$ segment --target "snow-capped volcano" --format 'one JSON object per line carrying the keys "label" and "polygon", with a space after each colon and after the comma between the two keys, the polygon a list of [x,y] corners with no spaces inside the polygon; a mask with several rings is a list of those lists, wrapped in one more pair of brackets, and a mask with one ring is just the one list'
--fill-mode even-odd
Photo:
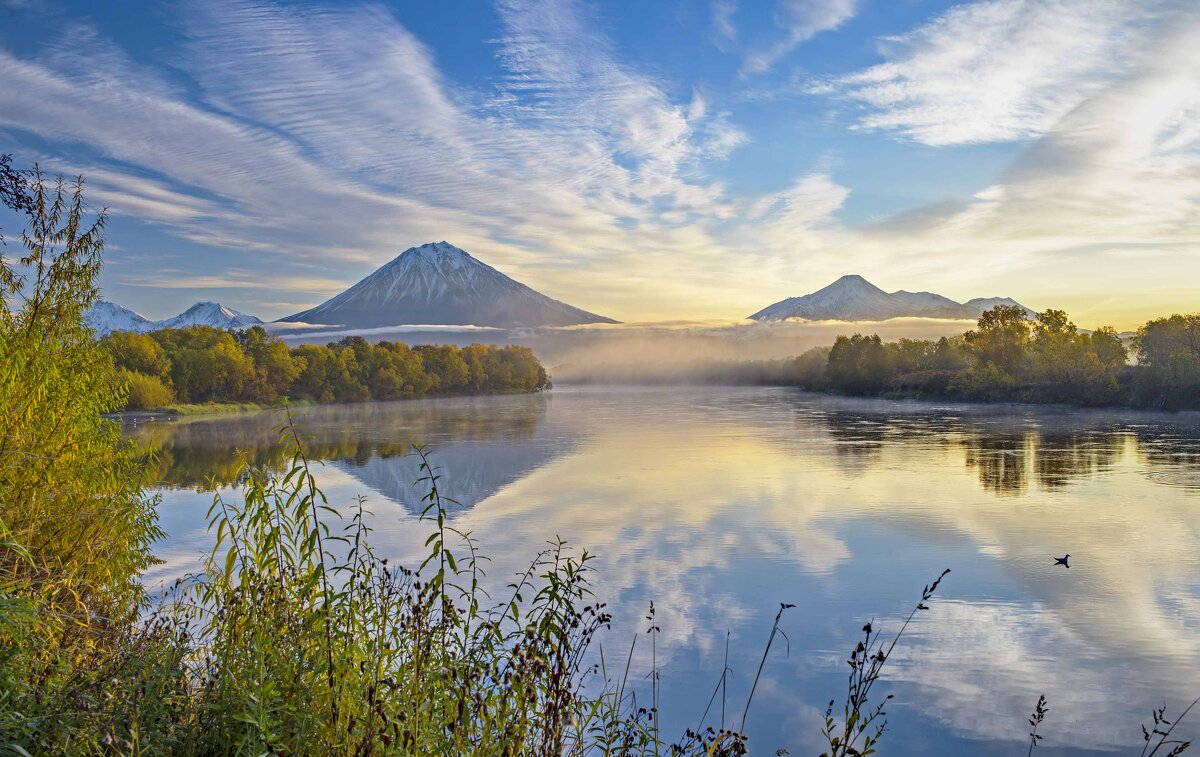
{"label": "snow-capped volcano", "polygon": [[443,241],[410,248],[344,292],[314,308],[280,319],[284,322],[298,322],[368,328],[407,325],[469,325],[508,328],[516,327],[557,326],[591,323],[616,323],[611,319],[591,313],[550,298],[511,278],[476,259],[462,249]]}
{"label": "snow-capped volcano", "polygon": [[209,326],[219,329],[244,329],[264,322],[260,319],[214,302],[198,302],[177,316],[156,323],[154,328],[185,328],[191,326]]}
{"label": "snow-capped volcano", "polygon": [[179,315],[159,321],[152,321],[133,311],[107,301],[98,301],[85,312],[83,318],[85,324],[90,327],[97,336],[104,336],[115,331],[126,331],[142,333],[167,328],[185,328],[190,326],[205,325],[224,330],[229,329],[238,330],[264,323],[260,319],[214,302],[198,302]]}
{"label": "snow-capped volcano", "polygon": [[83,322],[98,336],[104,336],[114,331],[123,331],[142,332],[152,330],[154,326],[154,322],[138,313],[111,302],[101,300],[96,302],[84,313]]}
{"label": "snow-capped volcano", "polygon": [[[846,275],[822,289],[807,295],[784,299],[748,317],[753,320],[770,321],[792,318],[806,320],[878,321],[901,317],[918,317],[952,319],[974,319],[995,305],[1020,305],[1009,298],[980,298],[961,303],[931,292],[911,292],[900,290],[889,294],[858,275]],[[1032,310],[1025,308],[1027,314],[1033,314]]]}

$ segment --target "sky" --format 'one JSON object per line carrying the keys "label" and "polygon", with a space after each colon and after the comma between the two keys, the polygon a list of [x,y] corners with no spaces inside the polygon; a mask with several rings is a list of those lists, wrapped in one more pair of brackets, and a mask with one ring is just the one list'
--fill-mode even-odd
{"label": "sky", "polygon": [[974,0],[664,0],[644,3],[547,0],[340,2],[197,0],[175,2],[0,0],[0,153],[14,153],[14,163],[85,176],[91,204],[110,209],[103,296],[155,318],[173,315],[194,301],[208,298],[269,319],[300,311],[334,295],[411,246],[444,239],[549,296],[623,321],[738,319],[784,297],[805,294],[853,272],[886,289],[929,290],[957,299],[1009,295],[1036,309],[1063,307],[1084,327],[1133,328],[1150,317],[1200,309],[1200,5],[1190,0]]}

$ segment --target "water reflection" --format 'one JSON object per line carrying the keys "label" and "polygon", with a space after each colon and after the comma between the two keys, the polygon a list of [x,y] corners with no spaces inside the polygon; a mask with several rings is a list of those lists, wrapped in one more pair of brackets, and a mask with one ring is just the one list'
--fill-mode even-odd
{"label": "water reflection", "polygon": [[[436,445],[439,474],[444,477],[445,494],[468,508],[567,450],[538,437],[538,428],[550,399],[544,395],[521,396],[486,401],[476,398],[407,403],[390,403],[305,407],[294,410],[294,423],[301,432],[307,456],[341,469],[373,491],[419,514],[419,500],[412,497],[412,482],[421,475],[411,454],[414,444]],[[153,460],[154,479],[160,487],[210,492],[239,483],[245,465],[277,472],[285,468],[288,447],[282,436],[283,412],[265,412],[250,415],[198,418],[166,423],[144,422],[125,430]]]}
{"label": "water reflection", "polygon": [[[412,517],[414,463],[401,454],[413,440],[431,443],[450,484],[458,477],[466,509],[456,525],[475,534],[490,557],[489,578],[501,587],[545,540],[558,534],[601,555],[600,593],[618,613],[611,644],[625,650],[651,598],[659,609],[666,725],[693,725],[721,668],[726,630],[733,634],[734,698],[745,693],[771,614],[781,600],[799,605],[785,620],[793,655],[772,658],[755,703],[756,750],[810,752],[824,705],[844,687],[842,656],[862,620],[899,618],[916,592],[943,566],[953,567],[945,600],[921,618],[890,674],[897,697],[888,752],[896,754],[1011,752],[1038,693],[1047,693],[1054,718],[1046,744],[1072,744],[1088,751],[1140,743],[1139,723],[1148,707],[1194,698],[1200,675],[1200,496],[1200,429],[1194,417],[837,400],[772,389],[590,390],[537,398],[511,397],[306,410],[297,421],[314,438],[309,449],[329,462],[319,477],[335,503],[365,492],[374,499],[377,535],[385,553],[410,560],[420,553],[424,530]],[[162,452],[164,482],[203,489],[204,465],[230,466],[233,448],[252,449],[261,465],[277,454],[269,417],[213,421],[139,430],[139,437]],[[166,490],[164,510],[175,547],[204,545],[207,536],[186,522],[201,496],[186,490]],[[1071,552],[1072,569],[1053,569],[1049,556]]]}

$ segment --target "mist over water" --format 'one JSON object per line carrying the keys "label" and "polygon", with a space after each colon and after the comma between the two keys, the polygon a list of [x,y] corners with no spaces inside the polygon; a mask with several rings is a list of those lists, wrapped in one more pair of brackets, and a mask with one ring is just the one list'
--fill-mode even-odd
{"label": "mist over water", "polygon": [[326,327],[305,331],[282,331],[277,333],[291,344],[334,341],[349,336],[361,336],[370,340],[389,340],[410,344],[447,343],[463,346],[476,342],[499,344],[521,344],[531,347],[557,382],[596,383],[689,382],[699,380],[713,363],[778,359],[798,356],[811,348],[831,345],[838,335],[878,334],[887,341],[901,338],[930,339],[958,335],[975,326],[975,321],[917,318],[899,318],[876,322],[810,321],[755,322],[751,321],[676,322],[605,325],[517,330],[483,329],[468,327],[408,327],[342,330]]}
{"label": "mist over water", "polygon": [[[331,504],[344,508],[365,494],[381,554],[414,564],[429,526],[418,522],[417,463],[404,452],[414,441],[430,444],[449,495],[462,502],[453,525],[472,533],[490,560],[487,579],[496,596],[544,542],[559,535],[598,554],[597,594],[615,614],[613,630],[602,638],[607,660],[623,659],[638,634],[633,670],[646,673],[650,655],[642,618],[651,599],[657,607],[665,727],[671,735],[696,724],[717,682],[730,633],[730,712],[739,711],[779,602],[796,603],[782,618],[790,643],[772,651],[748,723],[754,753],[815,754],[821,711],[845,693],[845,658],[868,619],[893,629],[942,567],[953,568],[928,613],[921,614],[890,662],[880,694],[895,693],[883,749],[890,754],[1013,754],[1025,739],[1028,715],[1041,692],[1048,697],[1045,754],[1088,754],[1141,744],[1140,723],[1166,701],[1176,712],[1200,690],[1200,416],[1132,412],[850,400],[770,388],[564,388],[548,394],[301,408],[296,418]],[[128,432],[159,455],[166,540],[156,551],[167,560],[149,578],[165,581],[195,568],[212,541],[203,524],[213,484],[232,497],[239,453],[267,467],[282,462],[271,413],[252,416],[142,425]],[[1053,567],[1051,557],[1071,553],[1071,569]]]}

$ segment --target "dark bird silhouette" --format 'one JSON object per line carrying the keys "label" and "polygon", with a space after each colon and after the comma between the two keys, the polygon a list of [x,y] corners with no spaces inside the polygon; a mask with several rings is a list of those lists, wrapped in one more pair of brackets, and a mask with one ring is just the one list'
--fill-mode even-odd
{"label": "dark bird silhouette", "polygon": [[1067,568],[1070,567],[1068,562],[1070,554],[1066,554],[1066,555],[1060,558],[1054,558],[1054,565],[1061,565]]}

